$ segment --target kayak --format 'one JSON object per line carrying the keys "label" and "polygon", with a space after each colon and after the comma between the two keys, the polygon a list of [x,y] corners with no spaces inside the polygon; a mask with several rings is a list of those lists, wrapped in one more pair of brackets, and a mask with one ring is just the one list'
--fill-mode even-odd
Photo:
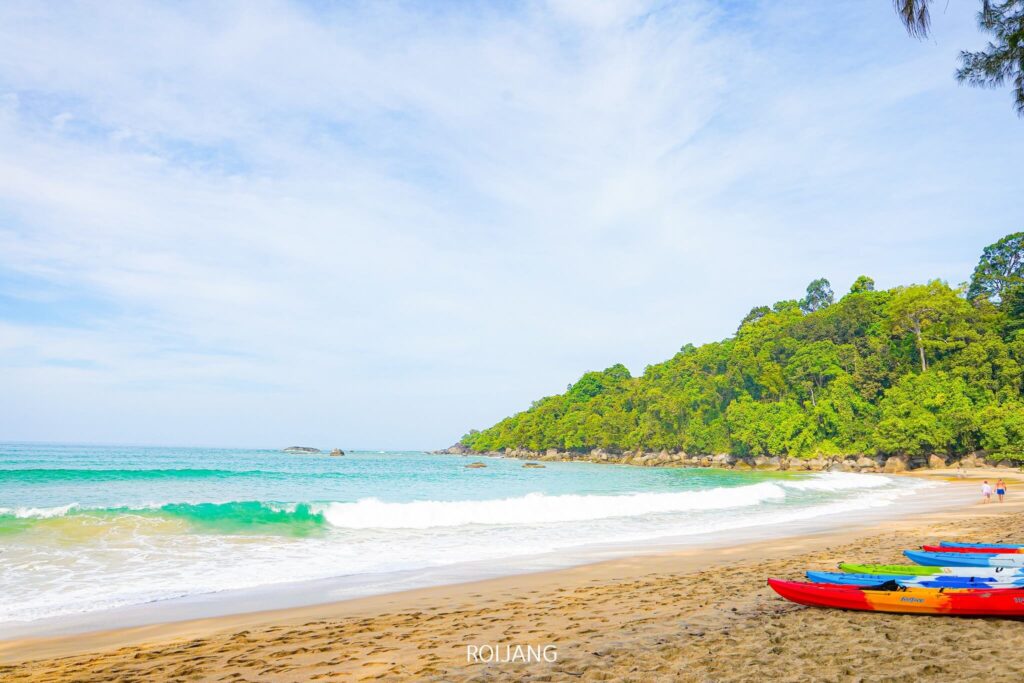
{"label": "kayak", "polygon": [[966,543],[941,541],[938,545],[944,549],[964,548],[1006,549],[1008,553],[1013,549],[1018,549],[1018,552],[1024,551],[1024,545],[1020,544],[975,543]]}
{"label": "kayak", "polygon": [[887,581],[894,581],[901,586],[911,587],[948,588],[1024,588],[1024,577],[1019,577],[1016,581],[1012,580],[975,577],[962,577],[942,575],[929,576],[857,574],[817,571],[807,571],[806,576],[809,582],[869,587],[877,586]]}
{"label": "kayak", "polygon": [[940,552],[905,550],[903,554],[912,561],[918,564],[929,566],[993,567],[1007,567],[1020,568],[1024,567],[1024,554],[997,554],[975,553]]}
{"label": "kayak", "polygon": [[839,567],[843,572],[864,574],[927,576],[936,576],[940,575],[964,577],[997,578],[1004,580],[1012,580],[1018,578],[1024,578],[1024,568],[1004,567],[929,566],[915,565],[885,565],[840,563]]}
{"label": "kayak", "polygon": [[1024,553],[1024,548],[975,546],[956,546],[934,545],[924,545],[921,549],[931,552],[948,552],[963,553],[986,554],[1017,554]]}
{"label": "kayak", "polygon": [[768,579],[768,585],[785,599],[808,606],[902,613],[1019,617],[1024,616],[1024,590],[1012,589],[993,590],[985,589],[958,589],[908,588],[896,590],[873,590],[855,586],[784,581],[776,579]]}

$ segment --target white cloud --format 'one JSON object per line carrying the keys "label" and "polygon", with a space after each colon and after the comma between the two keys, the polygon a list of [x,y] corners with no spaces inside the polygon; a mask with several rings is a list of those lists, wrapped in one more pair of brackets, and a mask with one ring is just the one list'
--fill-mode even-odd
{"label": "white cloud", "polygon": [[829,276],[839,292],[862,271],[886,285],[938,276],[963,279],[981,246],[1019,225],[1021,206],[1001,181],[1014,166],[1006,144],[1024,140],[1006,102],[957,88],[950,75],[956,48],[974,38],[969,12],[952,11],[937,23],[949,46],[919,45],[903,37],[892,14],[854,2],[724,10],[697,1],[677,4],[559,2],[506,9],[375,4],[322,10],[286,3],[83,5],[6,4],[0,8],[0,298],[1,433],[10,438],[272,445],[300,440],[343,446],[438,446],[561,388],[585,370],[624,360],[634,371],[669,356],[681,343],[721,338],[755,304],[796,296],[811,277]]}

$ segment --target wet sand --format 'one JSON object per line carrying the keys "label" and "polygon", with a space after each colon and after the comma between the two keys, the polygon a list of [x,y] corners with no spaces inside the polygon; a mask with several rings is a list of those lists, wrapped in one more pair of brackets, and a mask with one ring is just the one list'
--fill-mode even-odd
{"label": "wet sand", "polygon": [[[616,560],[550,572],[432,588],[316,606],[52,638],[0,642],[0,681],[294,681],[317,680],[518,681],[712,681],[793,680],[1024,680],[1024,662],[1008,654],[1024,649],[1024,622],[994,619],[908,616],[810,609],[783,601],[765,586],[766,576],[799,579],[807,568],[832,569],[839,560],[900,564],[900,550],[943,539],[988,542],[1024,539],[1023,500],[925,514],[841,531],[769,540],[740,547],[690,550]],[[557,662],[467,663],[467,645],[500,645],[502,655],[506,645],[556,646]],[[974,488],[993,471],[971,472],[963,484]],[[929,476],[950,477],[951,472],[935,472]],[[1011,494],[1024,487],[1011,481]]]}

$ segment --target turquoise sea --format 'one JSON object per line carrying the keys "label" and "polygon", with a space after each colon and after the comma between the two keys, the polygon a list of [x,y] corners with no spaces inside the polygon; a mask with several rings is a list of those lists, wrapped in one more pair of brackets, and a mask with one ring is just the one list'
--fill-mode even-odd
{"label": "turquoise sea", "polygon": [[[701,469],[660,469],[581,463],[546,463],[545,469],[525,469],[521,460],[430,455],[420,452],[352,452],[343,457],[289,454],[271,450],[0,444],[0,622],[17,622],[297,581],[379,576],[483,561],[498,562],[601,545],[677,541],[693,535],[771,525],[891,505],[925,485],[912,480],[842,473],[796,475]],[[485,461],[487,468],[466,469],[473,460]]]}

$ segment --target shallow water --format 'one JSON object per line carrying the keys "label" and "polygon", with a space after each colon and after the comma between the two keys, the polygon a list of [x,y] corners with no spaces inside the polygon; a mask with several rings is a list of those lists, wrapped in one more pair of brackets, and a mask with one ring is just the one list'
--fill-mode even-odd
{"label": "shallow water", "polygon": [[[388,575],[444,576],[460,565],[494,566],[553,553],[566,557],[600,545],[647,545],[717,532],[720,538],[807,520],[834,519],[909,501],[930,484],[915,479],[835,473],[797,475],[700,469],[657,469],[583,463],[545,463],[545,469],[528,469],[518,460],[429,455],[417,452],[358,452],[336,457],[251,450],[0,444],[0,622],[21,622],[243,589],[259,589],[301,581],[342,579],[352,586],[368,586]],[[465,469],[473,459],[487,462],[487,468]]]}

